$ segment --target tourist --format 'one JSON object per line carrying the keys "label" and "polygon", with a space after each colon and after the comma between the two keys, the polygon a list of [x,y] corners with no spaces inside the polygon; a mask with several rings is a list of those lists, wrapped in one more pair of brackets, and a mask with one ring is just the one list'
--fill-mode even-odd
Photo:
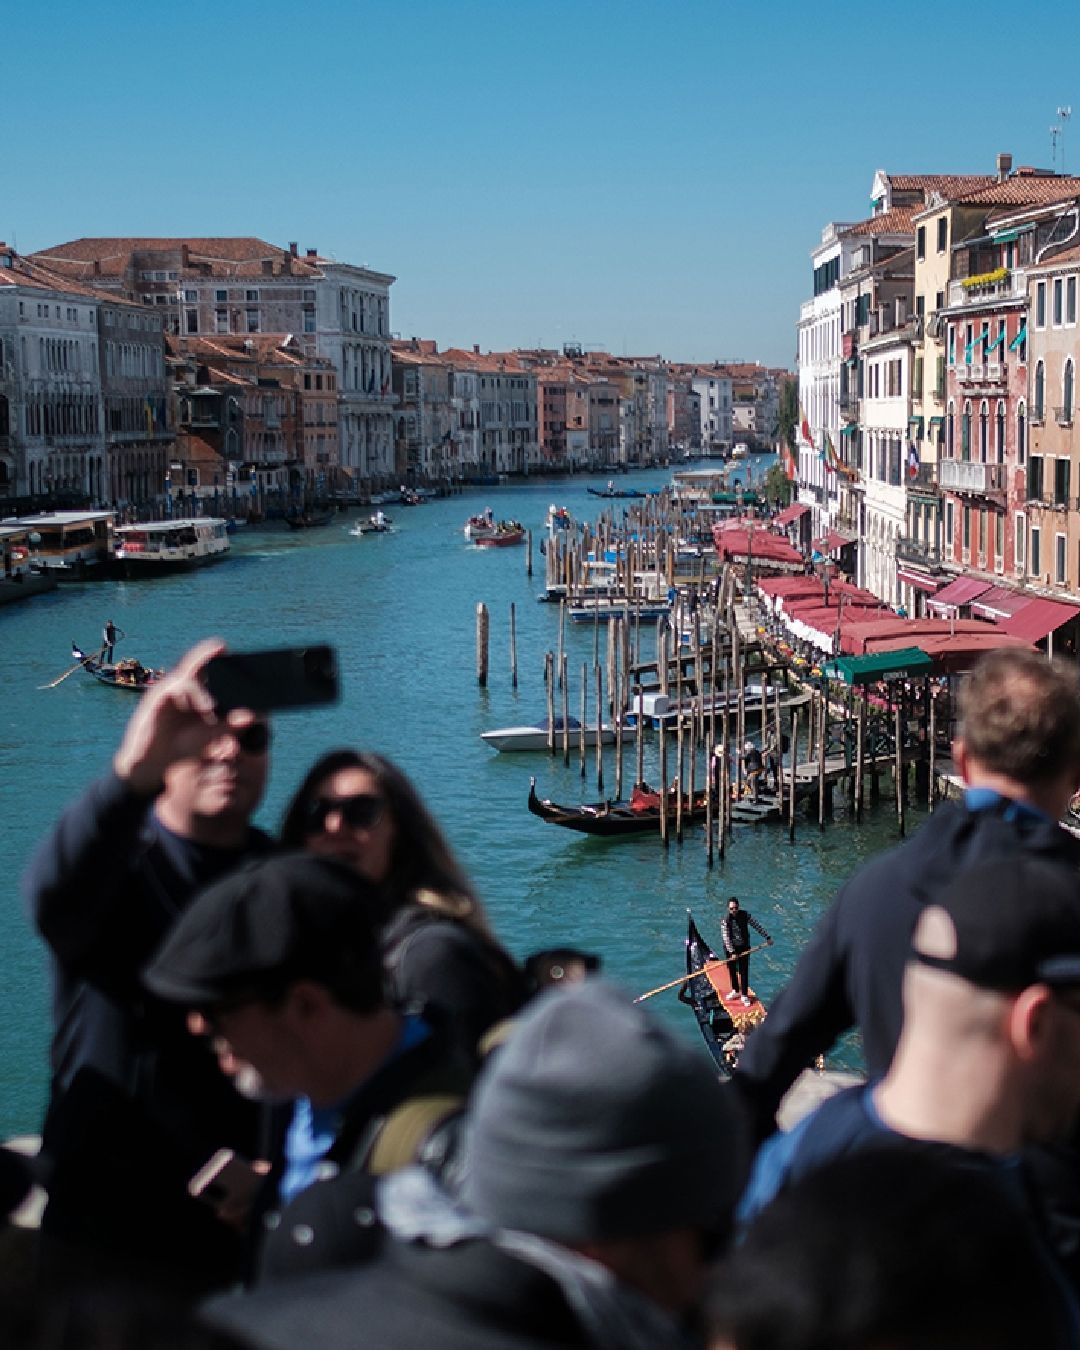
{"label": "tourist", "polygon": [[287,1205],[303,1190],[344,1170],[382,1174],[416,1160],[423,1152],[443,1158],[452,1150],[451,1122],[461,1111],[471,1072],[450,1041],[423,1012],[400,1011],[386,1001],[378,931],[372,917],[378,911],[374,885],[340,862],[295,852],[256,862],[229,875],[202,892],[179,918],[144,974],[144,983],[158,998],[197,1014],[208,1030],[224,1073],[253,1069],[262,1096],[294,1103],[288,1128],[276,1151],[259,1213],[271,1242],[277,1239],[276,1265],[288,1268],[292,1248],[311,1244],[299,1239]]}
{"label": "tourist", "polygon": [[200,887],[271,843],[249,825],[267,776],[269,727],[251,713],[237,710],[220,719],[199,678],[208,661],[225,647],[209,640],[188,651],[174,671],[146,692],[128,725],[110,770],[70,806],[33,856],[22,883],[32,920],[49,945],[53,980],[52,1082],[43,1135],[42,1163],[52,1170],[41,1245],[46,1275],[55,1279],[138,1278],[193,1290],[229,1282],[241,1255],[236,1236],[187,1195],[187,1180],[219,1147],[233,1147],[251,1157],[258,1140],[257,1107],[241,1098],[219,1073],[209,1046],[188,1035],[182,1012],[145,995],[137,975],[177,915]]}
{"label": "tourist", "polygon": [[942,803],[914,837],[869,862],[844,886],[800,958],[789,984],[772,1003],[768,1018],[749,1041],[735,1080],[753,1113],[760,1135],[772,1130],[778,1101],[799,1073],[852,1026],[858,1026],[869,1073],[878,1077],[890,1064],[901,1022],[900,986],[919,912],[960,872],[979,860],[1023,856],[1057,859],[1080,867],[1080,843],[1058,824],[1080,779],[1080,682],[1074,667],[1059,665],[1028,649],[1006,649],[989,654],[966,676],[960,690],[959,725],[952,758],[966,786],[962,803]]}
{"label": "tourist", "polygon": [[473,1053],[486,1030],[517,1010],[526,994],[524,977],[492,933],[480,900],[412,783],[396,765],[378,754],[342,749],[324,755],[311,767],[286,810],[281,832],[282,845],[341,860],[381,889],[384,953],[395,1001],[435,1005],[452,1020],[464,1046]]}
{"label": "tourist", "polygon": [[358,1188],[351,1268],[279,1283],[250,1295],[214,1301],[207,1319],[264,1350],[290,1350],[309,1341],[315,1325],[322,1350],[345,1350],[363,1344],[393,1350],[429,1345],[445,1350],[484,1347],[590,1346],[614,1350],[664,1350],[688,1345],[683,1329],[701,1299],[710,1257],[722,1249],[730,1229],[731,1207],[744,1169],[737,1115],[725,1089],[702,1070],[697,1053],[603,981],[591,981],[542,996],[528,1010],[476,1086],[459,1185],[452,1197],[422,1169],[408,1169],[381,1180],[371,1213]]}
{"label": "tourist", "polygon": [[976,1350],[1013,1350],[1028,1346],[1060,1350],[1072,1345],[1061,1313],[1060,1298],[1036,1236],[1017,1217],[1015,1206],[986,1175],[948,1165],[931,1145],[890,1151],[874,1150],[832,1161],[788,1188],[757,1216],[712,1279],[706,1310],[710,1350]]}
{"label": "tourist", "polygon": [[[895,1055],[884,1077],[834,1095],[788,1132],[775,1135],[760,1148],[739,1213],[751,1218],[783,1188],[837,1156],[877,1146],[900,1148],[912,1142],[940,1144],[940,1156],[967,1170],[982,1170],[1013,1200],[1025,1225],[1042,1229],[1042,1213],[1032,1201],[1016,1156],[1022,1147],[1069,1138],[1080,1120],[1080,910],[1075,869],[1061,863],[1018,856],[979,864],[960,875],[919,916],[902,982],[902,1027]],[[1070,1297],[1076,1331],[1080,1334],[1080,1302],[1055,1261],[1054,1276]]]}
{"label": "tourist", "polygon": [[733,987],[726,997],[730,1002],[741,1001],[744,1006],[750,1006],[752,1001],[749,979],[749,952],[751,948],[750,931],[751,927],[765,940],[765,944],[771,946],[774,941],[750,912],[741,908],[738,898],[732,895],[728,901],[727,912],[721,921],[721,940],[728,958],[727,965]]}
{"label": "tourist", "polygon": [[760,782],[763,772],[764,765],[762,753],[754,743],[748,740],[743,746],[743,770],[745,781],[745,790],[752,798],[755,803],[759,800],[760,792]]}

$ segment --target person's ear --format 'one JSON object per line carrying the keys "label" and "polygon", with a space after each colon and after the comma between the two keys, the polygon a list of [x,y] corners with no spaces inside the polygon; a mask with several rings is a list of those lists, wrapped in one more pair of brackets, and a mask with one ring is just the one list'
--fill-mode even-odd
{"label": "person's ear", "polygon": [[1052,993],[1047,985],[1037,984],[1025,988],[1012,1000],[1008,1015],[1008,1028],[1013,1051],[1022,1060],[1030,1062],[1044,1053],[1049,1042]]}
{"label": "person's ear", "polygon": [[331,1001],[329,993],[323,985],[311,980],[299,980],[290,987],[285,1002],[285,1008],[289,1014],[303,1022],[308,1022],[320,1019],[326,1011]]}

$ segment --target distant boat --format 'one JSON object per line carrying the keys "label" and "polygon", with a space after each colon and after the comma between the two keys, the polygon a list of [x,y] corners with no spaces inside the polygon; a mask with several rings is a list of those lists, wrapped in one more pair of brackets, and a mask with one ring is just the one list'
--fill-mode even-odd
{"label": "distant boat", "polygon": [[98,657],[86,656],[78,648],[73,646],[72,655],[95,680],[110,687],[131,692],[141,692],[163,678],[166,674],[165,670],[146,667],[137,659],[129,657],[114,663],[103,662]]}
{"label": "distant boat", "polygon": [[749,454],[749,448],[747,444],[743,443],[736,443],[731,452],[731,457],[735,459],[746,458]]}
{"label": "distant boat", "polygon": [[469,518],[464,528],[466,539],[472,544],[488,547],[502,547],[522,543],[525,537],[525,527],[518,522],[511,520],[495,521],[489,511]]}
{"label": "distant boat", "polygon": [[[481,733],[481,738],[494,749],[500,752],[545,751],[549,749],[549,737],[548,722],[546,718],[536,723],[495,729]],[[571,715],[565,722],[571,744],[580,747],[581,723]],[[615,726],[604,724],[601,729],[601,744],[615,744]],[[597,730],[595,724],[585,727],[585,742],[587,748],[595,748],[597,741]],[[555,716],[554,721],[554,734],[556,748],[562,744],[564,724],[561,716]],[[626,727],[622,727],[622,740],[633,739],[634,732]]]}
{"label": "distant boat", "polygon": [[[528,808],[531,813],[550,823],[584,833],[605,837],[618,837],[647,833],[659,834],[662,802],[660,795],[643,784],[635,785],[628,802],[606,801],[575,806],[561,805],[550,800],[536,797],[535,778],[531,780]],[[682,820],[684,825],[705,820],[707,812],[707,794],[699,791],[691,801],[684,793]],[[669,790],[667,804],[667,817],[670,828],[675,830],[677,805],[675,794]]]}
{"label": "distant boat", "polygon": [[329,526],[333,519],[335,513],[331,510],[322,512],[300,512],[287,515],[286,522],[290,529],[297,530]]}

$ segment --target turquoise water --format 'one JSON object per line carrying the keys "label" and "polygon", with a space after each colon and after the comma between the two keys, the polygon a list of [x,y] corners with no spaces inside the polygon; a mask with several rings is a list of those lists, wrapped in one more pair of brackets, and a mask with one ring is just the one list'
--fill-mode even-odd
{"label": "turquoise water", "polygon": [[[133,705],[131,699],[78,673],[51,691],[37,688],[65,670],[72,639],[92,650],[109,616],[130,635],[119,651],[153,665],[168,665],[199,637],[219,633],[237,648],[329,641],[339,649],[343,689],[340,705],[277,718],[272,777],[259,822],[274,830],[287,798],[312,758],[334,744],[366,745],[394,757],[414,777],[476,881],[505,943],[520,956],[540,946],[569,943],[602,952],[608,973],[636,993],[679,975],[687,906],[714,940],[724,899],[736,892],[777,941],[753,961],[754,985],[767,997],[782,985],[809,930],[841,881],[867,856],[895,841],[895,817],[886,803],[859,828],[841,818],[824,830],[802,820],[793,846],[780,827],[739,828],[724,864],[708,871],[700,832],[665,852],[657,839],[594,840],[546,825],[526,812],[530,774],[543,794],[568,802],[596,799],[592,751],[584,787],[575,754],[569,768],[543,755],[496,755],[478,739],[485,728],[535,720],[545,714],[544,653],[557,647],[558,607],[535,603],[544,581],[539,545],[548,504],[565,505],[577,519],[594,520],[602,508],[629,504],[597,501],[585,491],[605,480],[577,478],[474,491],[414,508],[389,507],[397,532],[356,538],[347,533],[355,514],[322,529],[292,535],[281,528],[238,532],[231,557],[215,568],[153,580],[80,584],[0,611],[0,629],[9,658],[0,717],[0,774],[4,783],[0,838],[0,911],[3,917],[5,998],[0,1023],[0,1133],[36,1129],[45,1087],[48,1026],[43,951],[21,913],[17,879],[32,847],[69,799],[108,764]],[[467,547],[461,531],[466,517],[490,504],[497,516],[516,516],[534,531],[534,577],[525,576],[525,549],[486,550]],[[567,639],[572,711],[579,707],[581,662],[593,662],[593,629],[570,624]],[[491,669],[486,690],[475,679],[475,610],[483,600],[491,614]],[[697,1025],[671,992],[652,1004],[689,1038]],[[516,606],[519,688],[510,687],[510,603]],[[620,478],[620,484],[659,488],[665,473]],[[609,754],[604,793],[613,793],[614,771]]]}

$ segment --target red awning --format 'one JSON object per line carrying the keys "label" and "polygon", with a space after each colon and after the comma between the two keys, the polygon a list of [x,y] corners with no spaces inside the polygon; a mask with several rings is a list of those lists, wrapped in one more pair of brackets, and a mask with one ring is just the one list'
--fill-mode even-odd
{"label": "red awning", "polygon": [[847,654],[861,655],[880,650],[893,650],[906,645],[924,647],[923,637],[929,639],[962,635],[984,636],[997,631],[995,627],[982,620],[930,618],[900,618],[896,616],[884,616],[879,619],[865,619],[861,616],[853,616],[852,623],[845,622],[842,629],[842,651]]}
{"label": "red awning", "polygon": [[991,583],[979,578],[967,576],[960,576],[947,585],[928,602],[929,607],[937,609],[957,609],[964,605],[970,604],[975,597],[983,594],[992,588]]}
{"label": "red awning", "polygon": [[813,543],[813,547],[821,553],[832,553],[856,541],[854,538],[848,538],[834,530],[829,530],[825,535]]}
{"label": "red awning", "polygon": [[1080,608],[1042,598],[1028,598],[1027,602],[1013,614],[1001,620],[998,625],[1001,631],[1033,643],[1038,642],[1080,614]]}
{"label": "red awning", "polygon": [[778,513],[772,522],[773,525],[783,527],[791,524],[812,509],[807,505],[800,503],[794,503]]}
{"label": "red awning", "polygon": [[898,568],[898,577],[914,587],[932,594],[936,592],[942,580],[917,572]]}
{"label": "red awning", "polygon": [[1003,586],[992,586],[977,597],[972,606],[972,613],[996,621],[1018,613],[1022,609],[1033,599],[1032,595]]}
{"label": "red awning", "polygon": [[777,534],[769,532],[760,525],[749,525],[742,523],[726,523],[713,526],[713,538],[718,557],[723,560],[734,557],[750,557],[756,562],[801,565],[803,560],[800,553]]}

